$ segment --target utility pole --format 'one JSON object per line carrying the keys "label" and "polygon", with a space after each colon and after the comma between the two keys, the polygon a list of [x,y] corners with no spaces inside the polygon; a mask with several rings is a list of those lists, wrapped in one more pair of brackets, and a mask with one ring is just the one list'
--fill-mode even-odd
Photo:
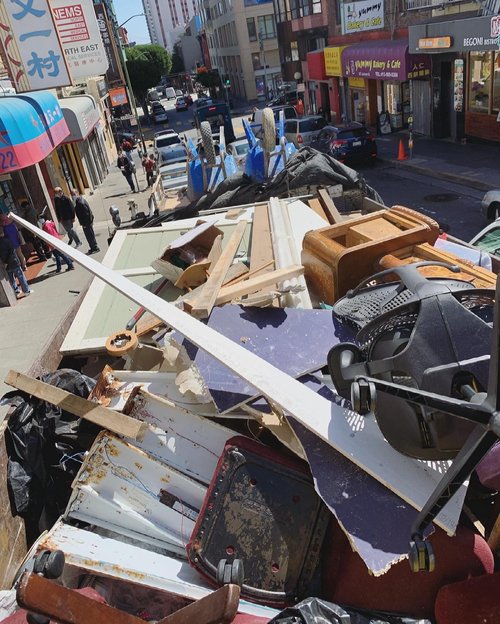
{"label": "utility pole", "polygon": [[115,38],[120,50],[120,59],[125,77],[129,99],[134,116],[136,120],[139,134],[142,146],[143,154],[147,153],[144,137],[137,109],[134,95],[128,71],[125,50],[121,39],[119,35],[119,31],[127,22],[136,17],[144,16],[146,14],[143,13],[137,14],[130,17],[121,24],[116,27]]}

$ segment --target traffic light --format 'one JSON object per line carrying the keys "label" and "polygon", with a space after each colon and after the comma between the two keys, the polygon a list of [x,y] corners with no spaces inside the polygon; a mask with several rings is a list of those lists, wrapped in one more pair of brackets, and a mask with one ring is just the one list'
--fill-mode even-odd
{"label": "traffic light", "polygon": [[228,79],[226,79],[225,84],[226,86],[230,86],[230,80]]}

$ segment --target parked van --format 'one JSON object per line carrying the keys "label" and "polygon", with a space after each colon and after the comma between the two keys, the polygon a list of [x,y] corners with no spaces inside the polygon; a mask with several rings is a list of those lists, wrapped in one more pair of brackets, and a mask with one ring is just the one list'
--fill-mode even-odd
{"label": "parked van", "polygon": [[167,87],[165,93],[165,97],[169,99],[176,99],[177,96],[176,95],[175,89],[172,87]]}

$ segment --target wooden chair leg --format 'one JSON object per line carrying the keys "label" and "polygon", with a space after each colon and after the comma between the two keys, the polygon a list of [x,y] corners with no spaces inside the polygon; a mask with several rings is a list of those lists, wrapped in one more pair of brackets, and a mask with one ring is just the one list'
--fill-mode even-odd
{"label": "wooden chair leg", "polygon": [[40,614],[55,620],[61,624],[106,624],[144,624],[144,620],[128,614],[122,611],[98,602],[36,574],[25,572],[21,578],[17,591],[17,603],[23,608],[33,613]]}
{"label": "wooden chair leg", "polygon": [[[62,624],[118,624],[144,624],[144,620],[128,614],[122,611],[98,602],[36,574],[25,572],[21,578],[17,591],[17,603],[23,608],[31,612],[43,615]],[[198,624],[230,624],[236,616],[239,603],[240,589],[238,585],[226,585],[221,588],[160,620],[157,624],[190,624],[194,621]]]}
{"label": "wooden chair leg", "polygon": [[234,619],[238,609],[240,593],[240,587],[233,584],[228,584],[168,616],[158,621],[157,624],[190,624],[194,622],[198,624],[230,624]]}

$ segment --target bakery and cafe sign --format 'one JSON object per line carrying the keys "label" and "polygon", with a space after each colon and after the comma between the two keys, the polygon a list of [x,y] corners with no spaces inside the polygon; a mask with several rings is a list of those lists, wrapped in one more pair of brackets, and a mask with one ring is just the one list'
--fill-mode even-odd
{"label": "bakery and cafe sign", "polygon": [[500,33],[500,15],[489,16],[445,22],[422,24],[409,27],[409,53],[439,53],[440,46],[432,47],[428,45],[428,40],[450,38],[450,47],[440,48],[445,52],[453,51],[458,52],[477,51],[498,50]]}

